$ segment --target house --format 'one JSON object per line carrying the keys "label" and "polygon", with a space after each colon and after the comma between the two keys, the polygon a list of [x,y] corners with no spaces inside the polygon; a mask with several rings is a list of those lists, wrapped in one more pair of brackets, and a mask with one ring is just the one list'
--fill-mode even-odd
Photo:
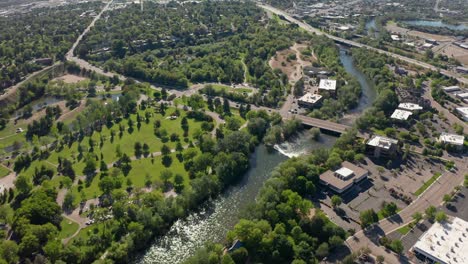
{"label": "house", "polygon": [[307,108],[311,108],[319,104],[322,98],[322,95],[315,94],[309,93],[307,93],[297,100],[299,105]]}
{"label": "house", "polygon": [[468,122],[468,107],[458,107],[460,108],[456,108],[456,110],[462,117],[464,121]]}
{"label": "house", "polygon": [[366,147],[367,152],[371,154],[375,157],[377,158],[382,157],[389,157],[395,155],[398,150],[398,140],[385,137],[376,135],[375,135],[367,142]]}
{"label": "house", "polygon": [[396,109],[391,116],[392,120],[393,119],[404,121],[408,120],[408,119],[412,114],[412,112],[404,110]]}
{"label": "house", "polygon": [[319,90],[324,90],[329,91],[334,93],[336,90],[336,86],[337,82],[336,80],[326,79],[321,79],[319,85]]}
{"label": "house", "polygon": [[320,175],[320,183],[326,186],[335,192],[340,194],[348,190],[355,184],[368,177],[368,171],[349,162],[346,161],[341,164],[341,168],[335,171],[329,170]]}
{"label": "house", "polygon": [[459,150],[463,149],[464,141],[464,137],[463,135],[459,135],[446,133],[442,133],[439,138],[439,141],[444,144],[450,145],[454,147],[458,150]]}
{"label": "house", "polygon": [[456,94],[457,97],[463,100],[464,99],[468,99],[468,92],[464,92]]}
{"label": "house", "polygon": [[401,103],[398,105],[398,109],[409,111],[413,113],[417,112],[423,109],[423,107],[418,104],[412,103]]}
{"label": "house", "polygon": [[468,263],[468,222],[465,221],[457,217],[456,217],[449,221],[440,223],[438,222],[434,223],[418,240],[411,250],[414,252],[417,257],[426,263],[457,264],[464,264]]}

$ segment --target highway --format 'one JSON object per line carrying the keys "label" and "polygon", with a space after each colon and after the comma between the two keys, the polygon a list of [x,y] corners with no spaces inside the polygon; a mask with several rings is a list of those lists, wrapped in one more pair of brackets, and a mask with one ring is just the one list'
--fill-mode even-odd
{"label": "highway", "polygon": [[303,22],[296,19],[284,11],[273,7],[268,5],[257,3],[258,6],[268,11],[282,16],[287,20],[292,23],[296,24],[300,27],[309,32],[319,35],[324,35],[333,40],[339,43],[345,44],[351,46],[368,49],[406,62],[429,70],[438,71],[445,76],[457,79],[460,83],[468,84],[468,79],[463,77],[456,73],[443,69],[437,67],[424,62],[419,61],[414,59],[376,48],[360,43],[354,41],[348,40],[331,35],[323,32],[318,29],[311,26]]}

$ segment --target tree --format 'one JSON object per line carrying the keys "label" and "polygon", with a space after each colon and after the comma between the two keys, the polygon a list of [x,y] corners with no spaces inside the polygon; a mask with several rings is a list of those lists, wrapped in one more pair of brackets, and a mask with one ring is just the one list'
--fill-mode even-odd
{"label": "tree", "polygon": [[83,168],[83,173],[88,176],[90,176],[94,174],[96,170],[96,162],[94,158],[90,157],[88,157],[86,161],[86,164],[84,170]]}
{"label": "tree", "polygon": [[32,189],[32,185],[30,181],[26,176],[22,175],[21,175],[17,177],[15,181],[15,186],[18,191],[20,195],[27,195]]}
{"label": "tree", "polygon": [[401,254],[403,252],[404,248],[402,243],[401,240],[396,239],[394,240],[390,243],[390,248],[395,252],[399,254]]}
{"label": "tree", "polygon": [[161,154],[164,156],[166,156],[170,154],[171,153],[171,149],[166,145],[163,145],[161,148]]}
{"label": "tree", "polygon": [[342,201],[341,197],[337,195],[333,195],[331,199],[332,204],[333,208],[335,208],[341,205]]}
{"label": "tree", "polygon": [[435,217],[437,211],[436,207],[432,206],[430,206],[425,210],[425,214],[426,218],[430,220],[431,221],[433,221]]}
{"label": "tree", "polygon": [[445,194],[443,197],[444,204],[445,203],[451,202],[452,198],[452,196],[448,194]]}
{"label": "tree", "polygon": [[224,114],[230,115],[228,114],[232,113],[230,111],[230,107],[229,100],[226,98],[224,98],[223,103],[223,110]]}
{"label": "tree", "polygon": [[177,173],[174,177],[174,186],[175,190],[177,193],[181,193],[184,188],[184,180],[183,176]]}
{"label": "tree", "polygon": [[75,195],[70,191],[68,191],[65,196],[64,199],[62,206],[65,211],[70,211],[74,209],[73,203]]}
{"label": "tree", "polygon": [[381,255],[378,255],[376,258],[377,263],[380,264],[384,263],[385,259],[385,257]]}
{"label": "tree", "polygon": [[378,216],[373,209],[369,209],[361,212],[360,215],[361,226],[364,228],[378,221]]}
{"label": "tree", "polygon": [[316,256],[322,259],[325,257],[327,257],[329,254],[329,247],[327,243],[325,242],[321,244],[320,244],[316,251]]}
{"label": "tree", "polygon": [[437,213],[435,217],[435,220],[440,223],[447,221],[447,215],[444,213],[446,212],[440,211],[438,212]]}
{"label": "tree", "polygon": [[168,169],[165,169],[161,171],[161,180],[163,180],[164,184],[167,185],[169,181],[172,177],[173,175],[172,171]]}
{"label": "tree", "polygon": [[419,212],[417,212],[413,214],[412,217],[416,224],[422,220],[423,218],[422,214]]}
{"label": "tree", "polygon": [[6,263],[13,264],[13,263],[17,263],[19,259],[18,254],[19,248],[18,250],[18,246],[15,241],[9,240],[4,240],[0,246],[0,259],[2,259],[6,261]]}
{"label": "tree", "polygon": [[136,142],[134,145],[134,149],[135,155],[136,157],[140,157],[142,154],[142,144],[140,142]]}

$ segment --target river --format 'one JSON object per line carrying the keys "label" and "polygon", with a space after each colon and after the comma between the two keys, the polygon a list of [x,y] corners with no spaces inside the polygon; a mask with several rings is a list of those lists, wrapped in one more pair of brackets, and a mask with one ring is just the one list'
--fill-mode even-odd
{"label": "river", "polygon": [[368,79],[360,70],[355,67],[352,56],[348,54],[347,49],[341,46],[340,47],[340,60],[344,67],[347,72],[351,75],[357,79],[361,87],[362,93],[357,107],[353,109],[340,120],[340,122],[346,124],[351,125],[362,112],[367,108],[371,106],[377,97],[377,93],[374,86]]}
{"label": "river", "polygon": [[466,24],[460,24],[456,25],[452,24],[448,24],[440,20],[411,20],[407,21],[401,21],[404,23],[409,25],[420,26],[439,27],[444,27],[453,30],[468,30],[468,25]]}
{"label": "river", "polygon": [[139,263],[167,263],[174,264],[182,262],[192,255],[207,242],[222,242],[228,232],[238,221],[242,211],[246,208],[249,203],[253,203],[260,189],[278,164],[284,161],[289,157],[297,156],[305,153],[313,149],[324,148],[330,148],[336,140],[336,137],[321,134],[318,142],[313,141],[307,131],[304,131],[295,138],[288,142],[275,147],[276,151],[268,151],[266,147],[262,145],[256,148],[256,152],[252,154],[250,168],[240,183],[232,187],[215,200],[204,205],[202,209],[198,212],[190,214],[186,219],[182,219],[175,222],[168,233],[164,236],[156,240],[142,258],[137,261]]}
{"label": "river", "polygon": [[376,24],[376,20],[374,17],[372,18],[366,22],[365,27],[366,30],[368,35],[372,36],[372,32],[373,33],[373,37],[377,38],[379,37],[379,33]]}
{"label": "river", "polygon": [[[277,165],[288,158],[300,156],[314,149],[329,148],[333,145],[337,138],[322,133],[318,141],[313,141],[306,130],[290,141],[275,146],[275,151],[267,151],[266,146],[260,145],[252,156],[250,168],[240,183],[230,188],[216,199],[203,205],[200,211],[190,214],[187,218],[176,221],[169,231],[165,236],[158,238],[136,263],[143,264],[149,263],[174,264],[181,263],[193,254],[207,242],[222,242],[229,230],[237,223],[242,212],[249,203],[253,203],[260,189]],[[356,78],[361,86],[362,92],[358,107],[354,109],[340,121],[344,123],[352,123],[367,107],[371,106],[377,96],[374,87],[367,79],[364,74],[356,68],[351,57],[345,48],[340,47],[340,59],[346,71]]]}

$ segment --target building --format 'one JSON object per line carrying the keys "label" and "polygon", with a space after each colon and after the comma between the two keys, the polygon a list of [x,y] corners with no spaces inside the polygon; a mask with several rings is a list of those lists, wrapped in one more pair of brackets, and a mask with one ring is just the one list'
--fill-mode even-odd
{"label": "building", "polygon": [[443,143],[443,144],[447,144],[453,146],[459,150],[463,148],[464,142],[464,136],[460,135],[446,133],[442,133],[439,138],[439,141]]}
{"label": "building", "polygon": [[457,68],[456,66],[456,70],[458,73],[467,74],[468,74],[468,68],[459,66]]}
{"label": "building", "polygon": [[319,89],[328,91],[335,92],[336,90],[336,80],[326,79],[321,79],[319,85]]}
{"label": "building", "polygon": [[468,92],[464,92],[456,94],[457,97],[461,99],[468,99]]}
{"label": "building", "polygon": [[401,39],[399,35],[391,35],[391,39],[394,41],[400,41]]}
{"label": "building", "polygon": [[367,152],[372,154],[375,157],[389,157],[393,155],[395,155],[398,150],[398,140],[394,139],[387,138],[382,136],[375,135],[367,142],[366,146]]}
{"label": "building", "polygon": [[456,110],[462,117],[464,121],[468,122],[468,107],[459,107],[461,108],[456,108]]}
{"label": "building", "polygon": [[348,190],[355,184],[368,177],[368,171],[349,162],[346,161],[341,164],[341,168],[335,171],[329,170],[320,175],[320,183],[328,187],[335,192],[340,194]]}
{"label": "building", "polygon": [[419,111],[423,109],[423,107],[418,104],[412,103],[401,103],[398,105],[398,109],[409,111],[414,113],[415,112]]}
{"label": "building", "polygon": [[322,98],[322,96],[317,94],[307,93],[298,99],[298,104],[301,106],[309,108],[313,107],[319,104]]}
{"label": "building", "polygon": [[448,93],[459,91],[461,90],[459,86],[450,86],[448,87],[444,87],[443,90]]}
{"label": "building", "polygon": [[436,222],[421,236],[412,248],[417,257],[428,263],[455,264],[464,264],[468,263],[468,222],[456,217],[450,221],[441,223]]}
{"label": "building", "polygon": [[391,116],[392,119],[400,120],[404,121],[409,119],[408,118],[412,115],[412,112],[404,110],[396,109]]}

